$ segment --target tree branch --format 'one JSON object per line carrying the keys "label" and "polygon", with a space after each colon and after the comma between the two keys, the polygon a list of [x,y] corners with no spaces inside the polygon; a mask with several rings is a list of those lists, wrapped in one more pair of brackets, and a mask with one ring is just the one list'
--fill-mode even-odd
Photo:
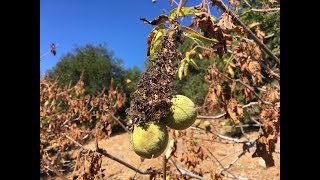
{"label": "tree branch", "polygon": [[220,114],[215,116],[202,116],[198,115],[197,118],[198,119],[219,119],[225,115],[227,114],[225,113]]}
{"label": "tree branch", "polygon": [[139,169],[138,169],[131,165],[111,155],[106,152],[108,151],[99,148],[98,150],[94,151],[85,147],[67,135],[64,136],[69,139],[71,141],[77,145],[81,148],[85,150],[86,150],[98,153],[107,157],[125,166],[134,171],[139,173],[140,174],[161,174],[162,172],[158,170],[157,171],[153,170],[149,170],[143,171]]}
{"label": "tree branch", "polygon": [[202,128],[198,127],[191,126],[190,128],[192,129],[201,130],[208,132],[215,135],[216,136],[222,139],[228,140],[231,141],[238,143],[248,143],[248,141],[244,141],[237,139],[236,139],[222,135],[218,133],[213,132],[210,130],[208,131]]}
{"label": "tree branch", "polygon": [[177,8],[176,14],[176,18],[180,17],[179,16],[180,11],[182,7],[183,1],[184,0],[180,0],[180,1]]}
{"label": "tree branch", "polygon": [[242,156],[252,147],[256,144],[256,139],[254,142],[249,144],[243,151],[241,154],[240,154],[232,161],[226,166],[224,168],[222,172],[221,170],[221,174],[224,170],[225,171],[230,168],[233,164],[241,158],[241,156]]}
{"label": "tree branch", "polygon": [[169,159],[168,161],[174,165],[177,170],[178,170],[181,175],[186,175],[197,179],[204,180],[205,180],[204,178],[189,171],[184,169],[178,165],[173,162],[173,161]]}
{"label": "tree branch", "polygon": [[[219,164],[224,171],[224,167],[222,164],[213,154],[209,149],[208,147],[207,150],[217,162],[218,164],[218,166]],[[227,170],[225,170],[227,172],[232,175],[235,179],[240,179],[232,173]],[[223,171],[220,171],[220,175],[221,173]]]}
{"label": "tree branch", "polygon": [[251,10],[250,8],[250,11],[257,12],[265,12],[276,11],[280,11],[280,8],[276,8],[262,9],[256,9],[252,8]]}
{"label": "tree branch", "polygon": [[235,22],[243,27],[247,33],[249,37],[253,39],[265,53],[266,53],[274,60],[279,64],[280,64],[280,59],[274,55],[270,49],[263,43],[260,40],[243,22],[231,11],[230,11],[224,3],[220,0],[212,0],[212,5],[216,5],[220,8],[225,12],[226,12],[231,15],[232,18]]}
{"label": "tree branch", "polygon": [[119,119],[117,118],[107,109],[106,112],[108,112],[113,119],[117,121],[124,130],[130,135],[131,135],[131,133]]}

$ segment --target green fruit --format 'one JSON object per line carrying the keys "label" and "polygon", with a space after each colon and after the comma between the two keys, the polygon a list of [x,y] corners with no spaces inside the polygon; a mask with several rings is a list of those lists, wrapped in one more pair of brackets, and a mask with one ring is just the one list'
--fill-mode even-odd
{"label": "green fruit", "polygon": [[152,122],[148,122],[145,126],[139,126],[135,125],[131,138],[133,149],[135,153],[142,157],[147,159],[154,158],[155,158],[161,155],[164,151],[165,150],[168,143],[168,133],[166,127],[163,123]]}
{"label": "green fruit", "polygon": [[194,123],[193,125],[197,127],[201,124],[201,120],[199,119],[197,119]]}
{"label": "green fruit", "polygon": [[176,130],[182,130],[186,129],[192,125],[195,121],[197,116],[197,109],[194,104],[188,97],[181,95],[176,95],[171,99],[172,105],[170,109],[171,113],[166,117],[164,119],[165,124],[169,127]]}
{"label": "green fruit", "polygon": [[211,124],[207,119],[204,123],[204,126],[207,131],[209,131],[211,128],[210,124],[211,126]]}

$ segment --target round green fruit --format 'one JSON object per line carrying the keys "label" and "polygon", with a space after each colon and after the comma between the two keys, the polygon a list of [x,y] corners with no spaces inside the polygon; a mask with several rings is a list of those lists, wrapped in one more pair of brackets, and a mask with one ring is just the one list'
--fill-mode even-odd
{"label": "round green fruit", "polygon": [[182,130],[186,129],[192,125],[195,121],[197,116],[197,109],[194,104],[188,97],[181,95],[176,95],[171,99],[172,105],[170,109],[171,113],[166,117],[164,119],[165,124],[169,127],[176,130]]}
{"label": "round green fruit", "polygon": [[135,125],[134,128],[131,138],[131,140],[134,152],[140,156],[147,159],[155,158],[161,155],[164,151],[165,150],[168,143],[168,133],[166,127],[163,123],[151,122],[150,122],[143,126],[139,126]]}

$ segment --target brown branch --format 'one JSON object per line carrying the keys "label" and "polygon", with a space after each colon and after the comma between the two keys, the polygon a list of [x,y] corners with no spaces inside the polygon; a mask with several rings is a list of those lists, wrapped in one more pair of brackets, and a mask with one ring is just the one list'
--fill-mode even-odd
{"label": "brown branch", "polygon": [[166,180],[166,171],[167,159],[165,153],[163,156],[163,180]]}
{"label": "brown branch", "polygon": [[86,150],[98,153],[107,157],[125,166],[134,171],[139,173],[140,174],[151,174],[149,175],[155,174],[159,174],[163,173],[161,171],[149,170],[143,171],[139,169],[138,169],[131,165],[111,155],[105,150],[99,148],[95,151],[92,150],[85,147],[67,135],[64,136],[69,139],[71,141],[77,145],[81,148],[85,150]]}
{"label": "brown branch", "polygon": [[231,11],[230,11],[224,3],[220,0],[212,0],[212,5],[216,5],[220,8],[225,12],[226,12],[231,15],[232,18],[235,22],[243,27],[247,33],[249,37],[253,39],[265,53],[266,53],[274,60],[279,64],[280,64],[280,59],[274,55],[270,49],[262,42],[260,40],[243,22]]}
{"label": "brown branch", "polygon": [[109,110],[106,110],[106,112],[108,112],[113,119],[117,121],[124,130],[130,135],[131,135],[131,133],[120,120],[113,115]]}
{"label": "brown branch", "polygon": [[180,1],[177,8],[176,14],[176,18],[180,17],[179,16],[180,11],[182,7],[183,1],[184,0],[180,0]]}

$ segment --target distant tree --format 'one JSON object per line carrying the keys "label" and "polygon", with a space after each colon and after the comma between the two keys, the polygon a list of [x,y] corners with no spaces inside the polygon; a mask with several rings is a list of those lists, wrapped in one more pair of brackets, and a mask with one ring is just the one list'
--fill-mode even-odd
{"label": "distant tree", "polygon": [[85,86],[86,92],[90,94],[94,94],[99,91],[101,91],[104,87],[108,88],[112,78],[114,83],[123,83],[125,78],[125,73],[122,67],[122,60],[113,57],[113,52],[108,50],[105,44],[100,44],[96,46],[89,44],[82,47],[77,47],[71,52],[64,55],[54,68],[48,71],[48,76],[51,78],[58,78],[60,85],[65,85],[70,83],[70,81],[73,86],[79,80],[81,75],[83,74],[83,79]]}

